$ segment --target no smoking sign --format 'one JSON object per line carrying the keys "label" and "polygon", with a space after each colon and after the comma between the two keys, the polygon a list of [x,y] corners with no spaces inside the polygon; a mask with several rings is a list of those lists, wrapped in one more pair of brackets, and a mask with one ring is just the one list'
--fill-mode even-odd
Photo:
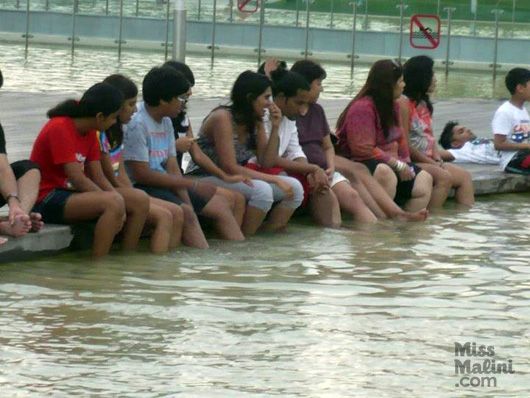
{"label": "no smoking sign", "polygon": [[424,49],[436,49],[440,43],[440,20],[437,15],[419,14],[411,16],[410,23],[410,44],[413,48]]}

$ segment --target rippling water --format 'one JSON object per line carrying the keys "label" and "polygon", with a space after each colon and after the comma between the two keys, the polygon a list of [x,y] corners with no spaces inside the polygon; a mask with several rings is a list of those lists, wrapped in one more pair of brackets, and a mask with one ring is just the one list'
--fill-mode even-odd
{"label": "rippling water", "polygon": [[[413,397],[485,396],[528,397],[530,383],[528,362],[530,277],[528,240],[529,195],[510,195],[481,199],[470,213],[448,209],[423,224],[381,223],[375,227],[332,230],[294,224],[285,235],[261,236],[240,244],[214,242],[210,251],[182,250],[166,256],[139,254],[129,256],[113,255],[100,263],[92,264],[70,254],[28,263],[0,265],[2,316],[0,326],[0,388],[3,396],[128,396],[141,397],[182,395],[186,396]],[[454,343],[467,341],[494,346],[497,361],[512,359],[515,375],[497,375],[497,388],[457,388],[454,372]]]}
{"label": "rippling water", "polygon": [[[82,92],[91,85],[103,79],[110,74],[119,72],[129,76],[140,85],[143,77],[150,68],[164,62],[164,51],[123,51],[121,62],[117,61],[117,50],[80,47],[75,50],[75,56],[72,60],[70,48],[63,46],[45,46],[33,45],[29,48],[28,57],[26,61],[23,45],[0,43],[0,66],[4,75],[4,90],[29,91],[73,91]],[[212,65],[209,55],[188,55],[185,60],[193,69],[196,80],[194,95],[201,97],[224,97],[228,95],[232,84],[240,73],[247,69],[257,70],[257,62],[255,58],[231,56],[227,57],[217,57]],[[464,97],[487,98],[498,98],[506,95],[503,79],[499,78],[494,82],[490,73],[466,71],[451,71],[447,80],[440,70],[438,78],[437,98],[460,98]],[[365,82],[370,65],[360,64],[355,66],[353,78],[351,77],[349,64],[328,62],[322,62],[328,74],[325,84],[324,98],[347,98],[356,94]],[[287,60],[291,65],[294,60]]]}

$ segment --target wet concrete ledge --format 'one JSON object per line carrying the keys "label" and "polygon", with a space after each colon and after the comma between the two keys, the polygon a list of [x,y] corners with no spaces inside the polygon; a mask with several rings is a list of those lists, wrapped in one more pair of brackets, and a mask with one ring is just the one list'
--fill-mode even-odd
{"label": "wet concrete ledge", "polygon": [[[1,120],[5,130],[10,161],[27,158],[31,149],[31,145],[39,130],[46,120],[45,113],[48,108],[65,98],[72,97],[72,94],[64,93],[19,93],[2,91],[0,95]],[[20,239],[10,238],[8,243],[0,246],[0,263],[35,258],[69,248],[71,245],[86,247],[87,241],[91,239],[92,229],[83,224],[74,228],[68,226],[48,225],[39,233],[31,233]],[[447,120],[458,119],[473,129],[478,136],[490,137],[489,124],[494,111],[501,102],[496,100],[460,100],[440,101],[435,104],[434,125],[436,133],[440,131]],[[477,196],[491,194],[508,193],[530,191],[530,177],[505,173],[497,166],[485,165],[462,165],[472,173]],[[192,124],[195,132],[199,130],[200,123],[206,114],[218,104],[224,102],[224,99],[210,99],[192,97],[190,111]],[[321,101],[328,115],[330,126],[334,125],[336,119],[348,101],[347,99],[329,99]],[[6,211],[0,208],[0,215]]]}

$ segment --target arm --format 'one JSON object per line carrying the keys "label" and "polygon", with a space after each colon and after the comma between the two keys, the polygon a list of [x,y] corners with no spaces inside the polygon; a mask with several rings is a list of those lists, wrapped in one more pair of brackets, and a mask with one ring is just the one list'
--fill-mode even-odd
{"label": "arm", "polygon": [[63,165],[66,177],[75,190],[80,192],[84,192],[101,191],[102,190],[98,185],[85,175],[81,165],[79,162],[70,162]]}
{"label": "arm", "polygon": [[530,143],[521,143],[509,142],[506,135],[498,134],[494,134],[494,146],[496,150],[505,151],[515,151],[523,149],[530,149]]}
{"label": "arm", "polygon": [[[280,144],[279,131],[282,117],[281,110],[273,103],[272,103],[269,110],[268,120],[258,124],[257,127],[257,158],[260,165],[266,168],[273,167],[277,163],[279,156],[279,148]],[[267,138],[265,123],[270,127],[270,133]]]}
{"label": "arm", "polygon": [[91,179],[101,190],[106,191],[114,191],[114,187],[110,181],[106,177],[101,166],[100,161],[89,161],[86,165],[87,172]]}
{"label": "arm", "polygon": [[114,187],[118,187],[119,183],[116,176],[115,176],[110,157],[108,153],[102,151],[101,154],[100,160],[101,166],[101,168],[105,177],[108,181]]}
{"label": "arm", "polygon": [[326,174],[330,177],[331,177],[335,171],[335,153],[330,134],[327,134],[323,139],[322,144],[322,148],[325,154],[328,169],[327,167]]}
{"label": "arm", "polygon": [[125,167],[123,159],[120,159],[118,172],[118,176],[116,178],[117,184],[118,182],[118,187],[125,188],[131,188],[134,186],[133,185],[129,178],[126,170]]}
{"label": "arm", "polygon": [[439,152],[442,159],[442,160],[447,161],[454,161],[455,159],[454,157],[449,151],[445,150],[440,150]]}
{"label": "arm", "polygon": [[[133,176],[134,180],[139,184],[156,187],[164,188],[174,190],[191,188],[193,185],[193,180],[186,179],[181,176],[177,166],[175,164],[176,171],[172,173],[169,169],[173,167],[168,167],[168,174],[152,170],[150,167],[148,162],[128,160],[126,163]],[[175,157],[169,157],[167,166],[170,166],[171,161],[169,161]]]}

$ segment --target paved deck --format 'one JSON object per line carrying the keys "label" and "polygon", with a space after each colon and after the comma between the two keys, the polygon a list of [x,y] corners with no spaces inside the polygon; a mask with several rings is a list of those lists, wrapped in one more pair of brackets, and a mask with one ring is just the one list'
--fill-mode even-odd
{"label": "paved deck", "polygon": [[[46,111],[63,99],[77,97],[80,93],[25,93],[0,91],[0,118],[6,134],[8,152],[10,161],[28,158],[32,144],[40,128],[46,121]],[[456,119],[473,129],[478,136],[486,137],[490,136],[490,121],[495,110],[501,102],[497,100],[462,100],[440,101],[435,103],[434,123],[435,131],[438,135],[446,121]],[[21,239],[11,239],[7,244],[0,247],[0,262],[23,258],[35,253],[60,250],[69,246],[73,236],[69,227],[48,225],[41,233],[28,235]],[[496,193],[517,192],[530,190],[530,179],[516,175],[510,175],[499,171],[497,166],[464,165],[471,171],[477,195]],[[227,103],[227,99],[203,99],[192,97],[189,106],[192,125],[196,133],[204,116],[218,104]],[[336,120],[348,101],[343,99],[325,99],[320,102],[325,107],[331,127],[335,124]]]}

